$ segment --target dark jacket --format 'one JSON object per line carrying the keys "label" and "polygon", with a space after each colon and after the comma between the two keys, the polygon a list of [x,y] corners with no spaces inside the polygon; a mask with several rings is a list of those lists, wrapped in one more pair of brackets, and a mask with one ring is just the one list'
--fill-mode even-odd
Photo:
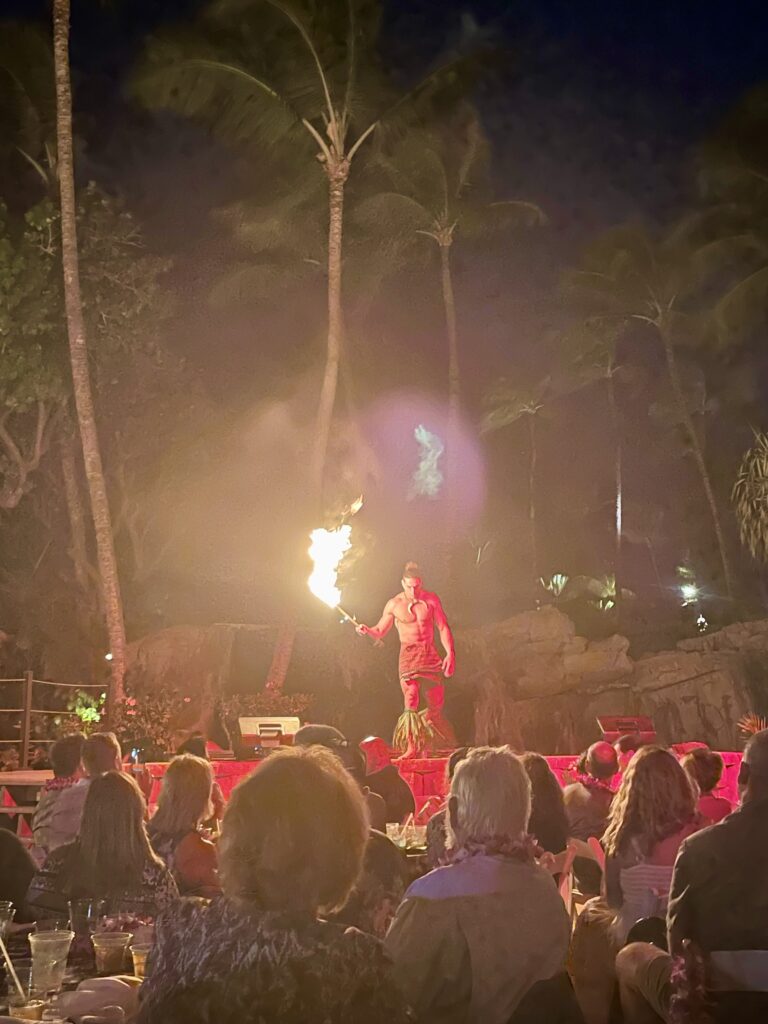
{"label": "dark jacket", "polygon": [[371,792],[378,794],[385,801],[387,813],[386,822],[403,822],[410,814],[415,812],[415,801],[411,790],[394,765],[388,765],[380,770],[365,776],[364,782]]}
{"label": "dark jacket", "polygon": [[21,840],[14,833],[0,828],[0,900],[12,902],[16,911],[14,919],[17,923],[30,920],[26,906],[26,896],[28,887],[35,872],[35,864]]}
{"label": "dark jacket", "polygon": [[721,822],[698,832],[683,843],[676,861],[672,881],[668,913],[668,930],[671,950],[678,951],[683,939],[692,939],[702,951],[768,949],[768,799],[745,804]]}
{"label": "dark jacket", "polygon": [[158,923],[149,979],[144,983],[138,1024],[310,1024],[403,1024],[410,1019],[391,978],[389,963],[380,942],[353,929],[287,913],[267,912],[223,898],[203,908],[184,899],[163,915]]}

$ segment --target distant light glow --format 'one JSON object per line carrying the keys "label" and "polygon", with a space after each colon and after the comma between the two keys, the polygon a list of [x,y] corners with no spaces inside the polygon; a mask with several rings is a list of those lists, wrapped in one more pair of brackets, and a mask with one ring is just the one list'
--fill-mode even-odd
{"label": "distant light glow", "polygon": [[439,461],[444,451],[444,445],[441,439],[429,430],[423,424],[419,424],[414,430],[414,437],[419,448],[419,465],[412,475],[411,482],[407,497],[409,501],[417,497],[422,496],[433,499],[438,496],[444,480],[443,474],[439,466]]}
{"label": "distant light glow", "polygon": [[106,661],[111,662],[113,659],[113,655],[110,651],[104,655]]}
{"label": "distant light glow", "polygon": [[697,618],[696,622],[699,632],[705,632],[708,628],[709,624],[702,612]]}
{"label": "distant light glow", "polygon": [[683,583],[680,588],[682,596],[684,600],[684,604],[689,604],[697,600],[699,596],[699,589],[694,583]]}

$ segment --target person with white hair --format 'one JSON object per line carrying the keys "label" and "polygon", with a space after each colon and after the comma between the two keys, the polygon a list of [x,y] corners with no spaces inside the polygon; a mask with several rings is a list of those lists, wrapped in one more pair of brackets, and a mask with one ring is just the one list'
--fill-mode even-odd
{"label": "person with white hair", "polygon": [[457,767],[449,790],[447,846],[452,863],[434,870],[411,884],[387,935],[386,946],[394,962],[396,982],[420,1019],[436,1024],[507,1024],[526,993],[539,982],[558,977],[564,970],[570,931],[570,920],[550,874],[536,864],[534,843],[527,833],[531,802],[530,783],[522,763],[508,747],[474,748]]}

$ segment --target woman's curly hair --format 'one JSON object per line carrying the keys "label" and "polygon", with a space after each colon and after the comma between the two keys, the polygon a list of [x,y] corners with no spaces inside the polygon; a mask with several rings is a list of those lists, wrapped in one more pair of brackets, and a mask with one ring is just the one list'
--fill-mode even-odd
{"label": "woman's curly hair", "polygon": [[698,795],[694,784],[672,753],[658,746],[644,746],[634,755],[627,768],[618,791],[612,803],[607,828],[603,838],[606,855],[615,856],[625,851],[629,842],[634,839],[638,840],[643,853],[648,854],[657,843],[674,834],[695,817]]}

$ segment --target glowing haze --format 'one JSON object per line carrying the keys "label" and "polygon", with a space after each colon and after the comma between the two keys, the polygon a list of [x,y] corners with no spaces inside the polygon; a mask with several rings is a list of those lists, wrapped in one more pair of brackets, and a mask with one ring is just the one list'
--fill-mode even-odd
{"label": "glowing haze", "polygon": [[420,462],[412,476],[407,499],[412,501],[415,497],[424,496],[434,499],[438,496],[444,479],[443,474],[439,466],[439,461],[444,451],[444,445],[441,439],[420,423],[414,430],[414,437],[419,448]]}

